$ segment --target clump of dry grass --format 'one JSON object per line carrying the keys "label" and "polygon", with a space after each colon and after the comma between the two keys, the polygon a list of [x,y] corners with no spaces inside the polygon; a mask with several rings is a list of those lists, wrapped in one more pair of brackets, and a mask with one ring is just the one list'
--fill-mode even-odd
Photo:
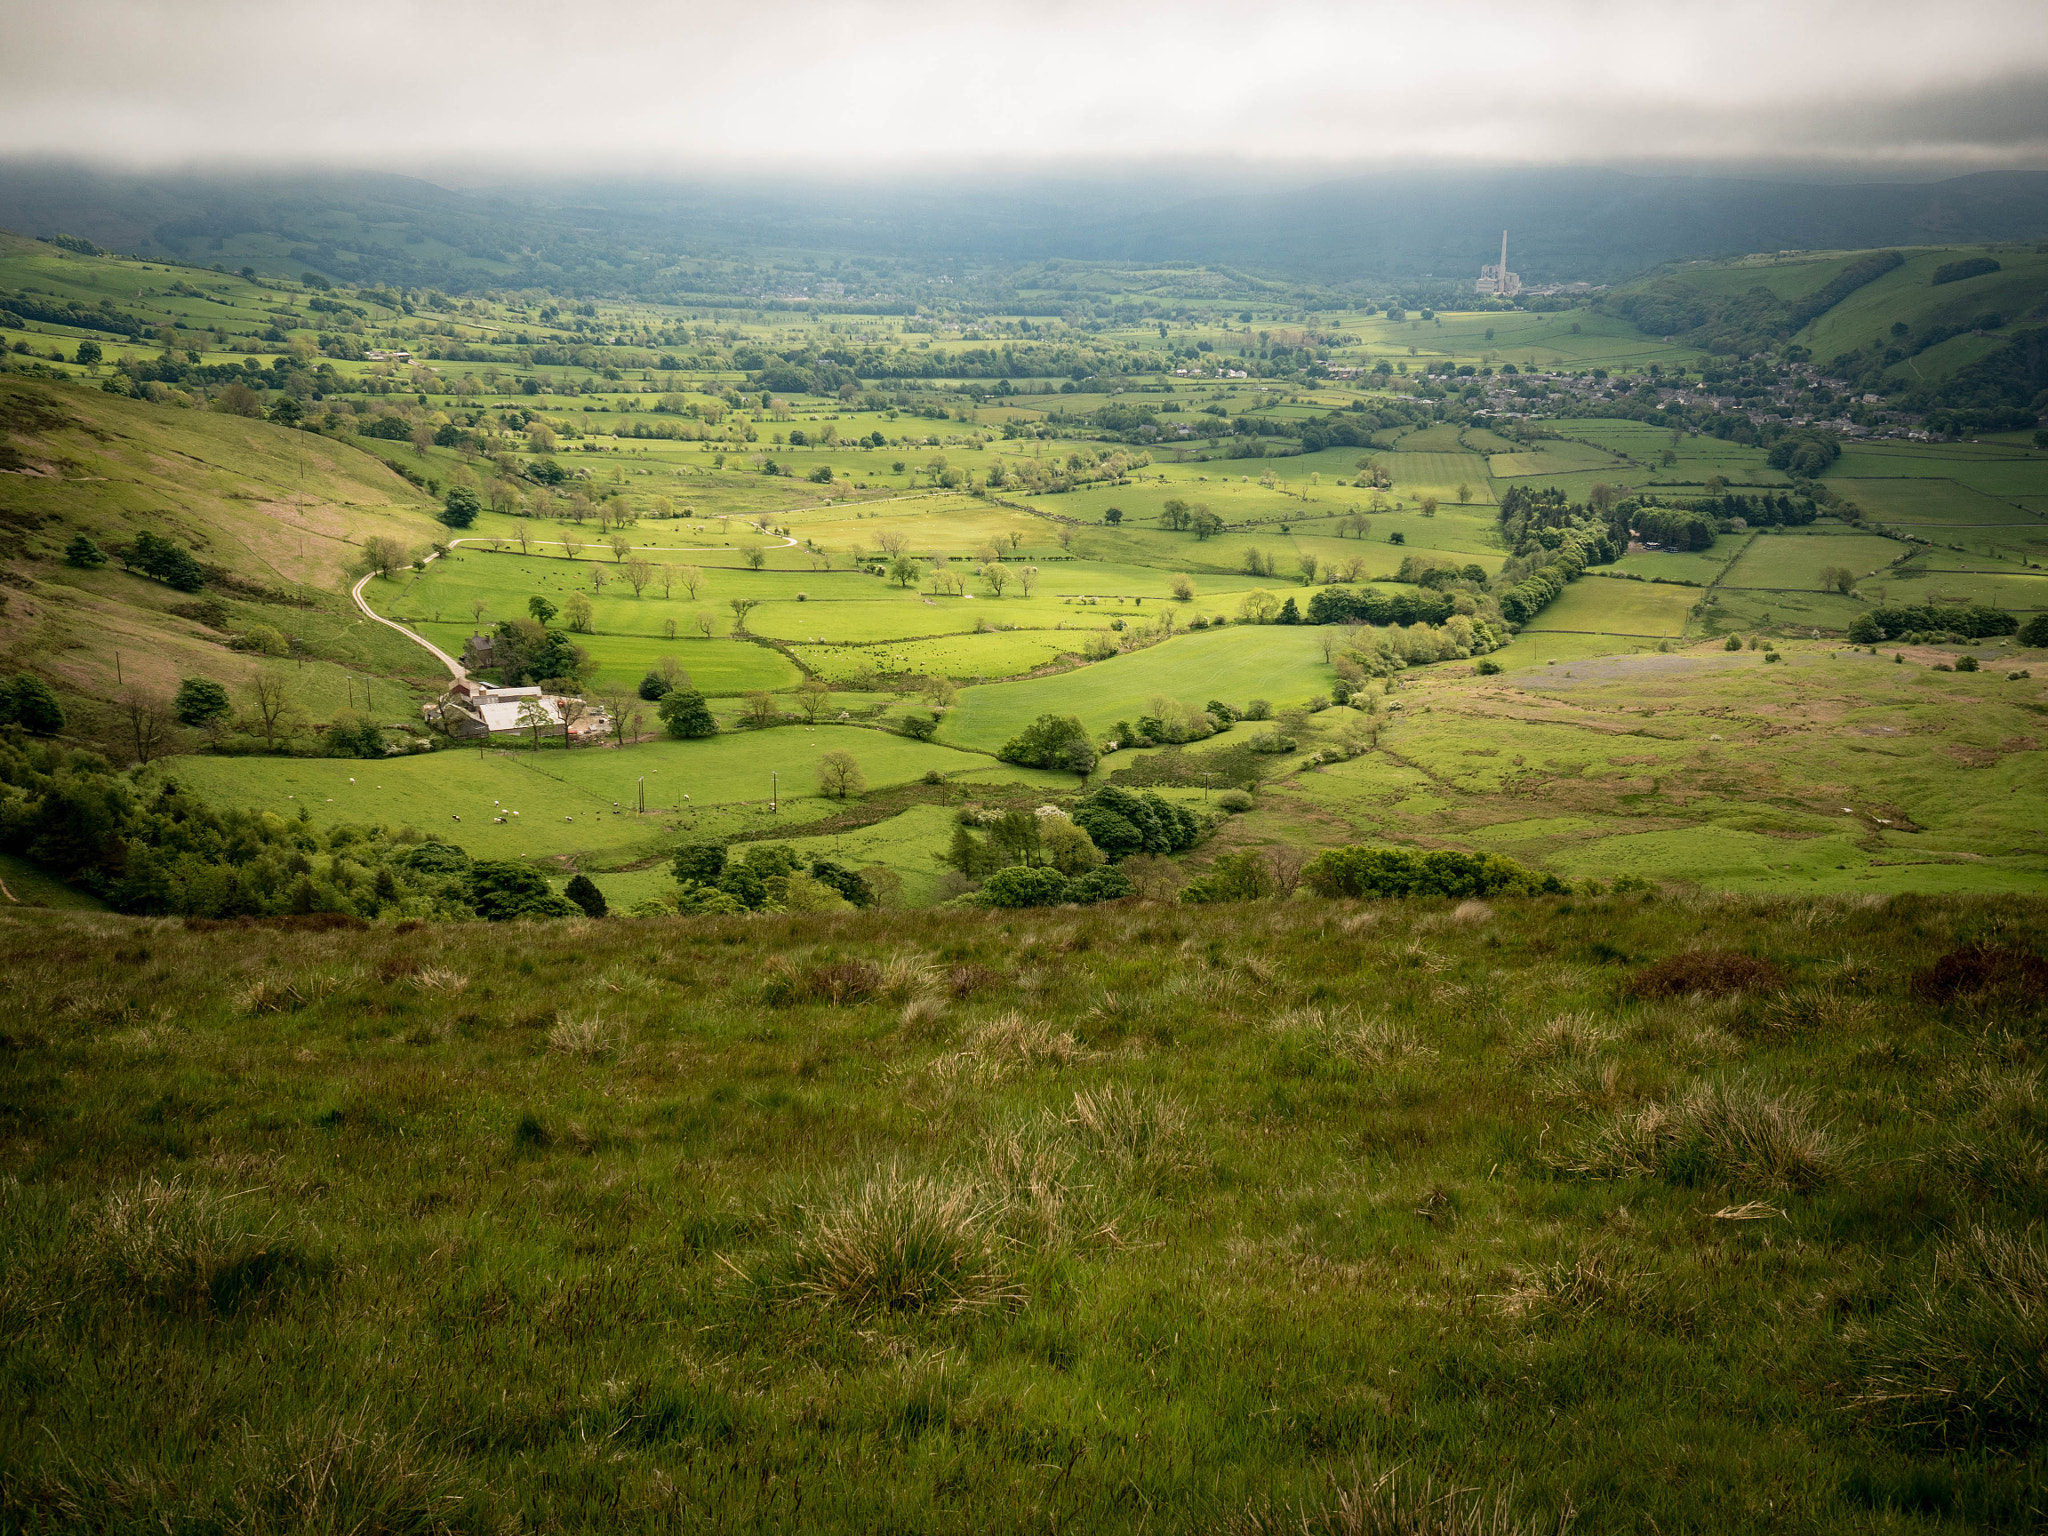
{"label": "clump of dry grass", "polygon": [[262,1288],[273,1273],[302,1262],[297,1244],[268,1227],[256,1228],[236,1209],[238,1199],[175,1179],[164,1182],[152,1177],[132,1188],[111,1193],[86,1230],[82,1254],[84,1272],[109,1290],[182,1311],[229,1312]]}
{"label": "clump of dry grass", "polygon": [[1620,1113],[1594,1128],[1554,1164],[1566,1171],[1592,1177],[1655,1176],[1680,1184],[1728,1184],[1805,1192],[1831,1185],[1845,1174],[1850,1143],[1815,1121],[1810,1101],[1795,1092],[1774,1092],[1750,1077],[1734,1077],[1696,1082],[1676,1103],[1651,1105]]}
{"label": "clump of dry grass", "polygon": [[1961,1238],[1937,1245],[1929,1279],[1907,1303],[1863,1338],[1863,1378],[1852,1402],[1883,1424],[1908,1438],[1953,1446],[2033,1445],[2048,1427],[2048,1251],[2034,1233],[2019,1236],[1975,1226]]}
{"label": "clump of dry grass", "polygon": [[932,1040],[942,1032],[948,999],[941,995],[921,995],[913,997],[905,1003],[899,1018],[899,1027],[905,1036],[914,1040]]}
{"label": "clump of dry grass", "polygon": [[546,1044],[550,1051],[587,1062],[616,1057],[624,1050],[625,1029],[601,1015],[593,1014],[579,1017],[560,1016],[546,1032]]}
{"label": "clump of dry grass", "polygon": [[1516,1318],[1574,1319],[1598,1314],[1629,1316],[1639,1311],[1647,1300],[1655,1277],[1647,1272],[1623,1268],[1612,1254],[1589,1249],[1570,1261],[1551,1264],[1517,1274],[1514,1286],[1493,1300],[1503,1315]]}
{"label": "clump of dry grass", "polygon": [[1864,1029],[1874,1022],[1878,1014],[1877,1004],[1870,999],[1845,996],[1829,987],[1808,987],[1780,994],[1765,1005],[1761,1016],[1764,1027],[1776,1033],[1813,1030],[1833,1033],[1846,1033]]}
{"label": "clump of dry grass", "polygon": [[1398,1466],[1369,1481],[1364,1474],[1355,1473],[1349,1486],[1333,1487],[1325,1498],[1290,1508],[1249,1509],[1230,1523],[1234,1536],[1564,1536],[1576,1518],[1569,1506],[1552,1520],[1516,1514],[1511,1490],[1478,1488],[1447,1482],[1440,1486],[1434,1474],[1418,1474]]}
{"label": "clump of dry grass", "polygon": [[353,1414],[331,1410],[290,1422],[278,1433],[250,1437],[255,1463],[236,1488],[239,1518],[228,1523],[231,1530],[415,1534],[429,1536],[454,1530],[463,1498],[459,1461],[430,1449],[423,1434],[410,1426],[396,1431],[370,1423],[367,1405]]}
{"label": "clump of dry grass", "polygon": [[1352,1007],[1329,1011],[1314,1006],[1287,1010],[1274,1020],[1275,1029],[1305,1033],[1326,1054],[1372,1070],[1424,1064],[1438,1059],[1438,1049],[1413,1031],[1393,1024],[1378,1016],[1367,1021]]}
{"label": "clump of dry grass", "polygon": [[2044,1102],[2039,1071],[1999,1070],[1980,1065],[1945,1084],[1950,1098],[1962,1112],[1966,1122],[1930,1157],[1960,1185],[1976,1194],[2034,1204],[2048,1189],[2048,1102]]}
{"label": "clump of dry grass", "polygon": [[919,1312],[955,1313],[1021,1303],[1025,1294],[1001,1263],[994,1228],[1001,1207],[967,1183],[904,1176],[893,1166],[853,1192],[810,1211],[795,1253],[796,1289],[799,1296],[865,1314]]}
{"label": "clump of dry grass", "polygon": [[1557,1015],[1522,1032],[1510,1046],[1510,1058],[1518,1065],[1589,1061],[1614,1042],[1616,1033],[1586,1011],[1569,1011]]}
{"label": "clump of dry grass", "polygon": [[1071,1031],[1058,1031],[1046,1020],[1026,1018],[1021,1012],[1013,1010],[978,1024],[968,1033],[965,1054],[979,1065],[1000,1071],[1009,1066],[1064,1068],[1083,1060],[1090,1054]]}
{"label": "clump of dry grass", "polygon": [[1187,1170],[1193,1164],[1188,1112],[1178,1101],[1159,1094],[1116,1084],[1075,1093],[1066,1121],[1095,1154],[1127,1174],[1159,1175]]}

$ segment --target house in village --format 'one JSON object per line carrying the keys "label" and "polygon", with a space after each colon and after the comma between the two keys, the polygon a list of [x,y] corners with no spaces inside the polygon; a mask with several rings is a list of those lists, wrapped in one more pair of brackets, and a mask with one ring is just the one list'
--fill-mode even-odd
{"label": "house in village", "polygon": [[467,740],[532,731],[537,723],[542,731],[559,735],[565,731],[571,745],[601,739],[612,730],[611,716],[603,706],[571,696],[545,693],[539,686],[499,687],[468,677],[456,680],[438,702],[422,706],[427,721],[453,737]]}

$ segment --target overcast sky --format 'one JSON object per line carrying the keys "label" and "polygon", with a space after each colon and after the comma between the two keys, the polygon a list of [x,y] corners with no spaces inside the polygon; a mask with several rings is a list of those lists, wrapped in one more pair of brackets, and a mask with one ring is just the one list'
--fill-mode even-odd
{"label": "overcast sky", "polygon": [[918,0],[614,0],[604,5],[451,0],[0,0],[7,61],[0,99],[0,151],[91,155],[140,165],[218,158],[398,168],[691,173],[772,165],[826,173],[1172,157],[1368,167],[1435,161],[1958,170],[2048,164],[2048,0],[1670,2],[1303,4],[1290,0],[1042,0],[1003,6]]}

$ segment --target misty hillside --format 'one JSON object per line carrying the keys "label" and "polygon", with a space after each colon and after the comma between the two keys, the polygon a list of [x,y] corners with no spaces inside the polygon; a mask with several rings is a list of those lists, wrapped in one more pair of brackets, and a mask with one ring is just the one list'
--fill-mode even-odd
{"label": "misty hillside", "polygon": [[853,267],[827,273],[845,299],[916,296],[927,278],[957,267],[1049,260],[1204,263],[1330,286],[1466,279],[1511,231],[1511,264],[1529,281],[1619,281],[1664,261],[1783,249],[1843,249],[2029,239],[2048,234],[2048,173],[1996,172],[1925,183],[1837,185],[1580,169],[1381,173],[1251,193],[1135,169],[1086,181],[1045,178],[968,186],[904,181],[818,186],[778,177],[778,191],[688,182],[535,183],[462,191],[395,174],[335,173],[233,178],[145,176],[46,163],[0,165],[0,225],[38,236],[69,232],[122,252],[459,290],[547,282],[621,293],[772,293],[831,253]]}

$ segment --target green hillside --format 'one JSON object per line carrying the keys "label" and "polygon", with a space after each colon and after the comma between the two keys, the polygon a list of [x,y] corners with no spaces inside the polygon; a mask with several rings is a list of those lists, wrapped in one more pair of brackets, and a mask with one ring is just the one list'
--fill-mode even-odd
{"label": "green hillside", "polygon": [[[425,652],[359,614],[348,600],[343,577],[360,561],[364,539],[381,535],[422,547],[439,528],[426,497],[377,459],[343,443],[218,411],[168,408],[92,389],[16,378],[0,378],[0,443],[14,468],[0,477],[0,530],[9,564],[0,612],[0,667],[35,670],[71,694],[111,706],[130,687],[168,696],[184,677],[209,677],[238,694],[271,658],[260,643],[272,631],[292,647],[292,688],[303,711],[322,719],[364,692],[350,676],[432,679],[436,670]],[[187,592],[128,568],[115,555],[146,532],[188,550],[206,575],[201,589]],[[70,563],[65,551],[81,536],[112,557],[95,569]],[[395,688],[376,705],[396,719],[414,712]]]}

